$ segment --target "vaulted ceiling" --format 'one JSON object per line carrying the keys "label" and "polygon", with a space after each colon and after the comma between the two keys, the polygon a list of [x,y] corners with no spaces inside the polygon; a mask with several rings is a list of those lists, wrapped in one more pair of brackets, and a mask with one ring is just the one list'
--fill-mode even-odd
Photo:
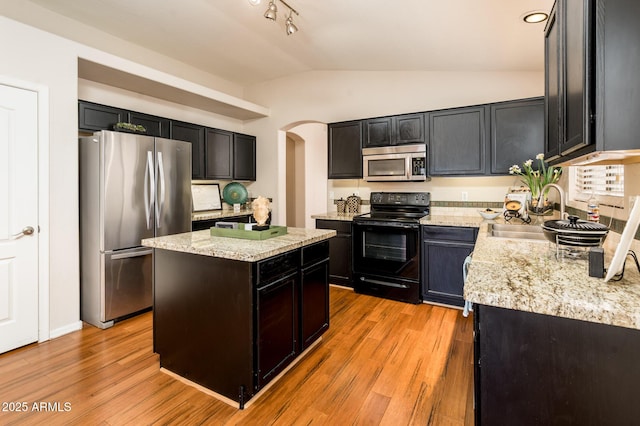
{"label": "vaulted ceiling", "polygon": [[525,12],[533,10],[549,11],[554,0],[284,0],[300,13],[292,17],[299,31],[292,35],[285,35],[284,22],[289,11],[281,1],[277,0],[278,18],[275,23],[263,18],[269,0],[254,6],[243,0],[29,0],[33,3],[102,31],[170,57],[243,86],[310,70],[451,71],[542,71],[544,62],[544,23],[527,24],[521,19]]}

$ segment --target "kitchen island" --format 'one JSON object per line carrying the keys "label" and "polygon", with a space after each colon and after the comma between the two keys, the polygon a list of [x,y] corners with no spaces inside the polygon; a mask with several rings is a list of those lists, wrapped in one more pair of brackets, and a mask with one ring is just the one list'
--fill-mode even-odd
{"label": "kitchen island", "polygon": [[[588,276],[588,260],[565,257],[556,258],[555,245],[542,241],[490,237],[487,223],[481,223],[464,291],[465,299],[472,302],[474,307],[474,335],[476,424],[504,424],[515,422],[520,425],[557,424],[634,424],[640,416],[640,407],[637,403],[636,390],[640,377],[637,356],[640,351],[640,276],[633,262],[628,262],[623,281],[605,283],[603,279]],[[610,234],[605,243],[605,267],[614,253],[616,236]]]}
{"label": "kitchen island", "polygon": [[199,231],[143,240],[143,245],[154,248],[154,351],[159,354],[161,369],[199,386],[225,402],[243,407],[279,375],[283,373],[316,344],[329,326],[328,269],[328,239],[335,235],[335,231],[327,230],[289,228],[286,235],[259,241],[210,236],[209,230]]}

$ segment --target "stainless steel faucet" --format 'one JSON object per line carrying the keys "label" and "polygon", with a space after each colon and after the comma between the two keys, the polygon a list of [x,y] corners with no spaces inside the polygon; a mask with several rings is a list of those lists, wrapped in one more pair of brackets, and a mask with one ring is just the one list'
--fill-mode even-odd
{"label": "stainless steel faucet", "polygon": [[544,193],[547,189],[551,187],[556,188],[560,196],[560,211],[561,219],[565,219],[565,193],[561,186],[551,183],[544,186],[541,191],[539,201],[539,205],[544,202]]}

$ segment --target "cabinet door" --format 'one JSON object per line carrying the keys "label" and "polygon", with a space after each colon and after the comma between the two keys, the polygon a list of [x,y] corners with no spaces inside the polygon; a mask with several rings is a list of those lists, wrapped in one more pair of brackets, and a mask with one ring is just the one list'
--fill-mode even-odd
{"label": "cabinet door", "polygon": [[205,152],[205,179],[233,179],[233,133],[216,129],[207,129],[206,133]]}
{"label": "cabinet door", "polygon": [[557,158],[559,155],[560,133],[561,125],[561,114],[560,87],[561,83],[559,47],[559,29],[557,7],[557,2],[553,7],[550,13],[545,35],[545,142],[545,157],[548,161]]}
{"label": "cabinet door", "polygon": [[301,309],[300,313],[301,333],[301,351],[304,350],[319,338],[329,328],[329,261],[324,261],[315,265],[303,269],[301,275]]}
{"label": "cabinet door", "polygon": [[592,29],[590,24],[592,17],[591,0],[570,1],[560,1],[561,8],[560,10],[564,31],[561,30],[562,46],[561,50],[564,62],[563,72],[564,118],[563,134],[560,140],[560,154],[566,154],[591,143],[591,116],[593,111],[589,102],[591,95],[592,64],[590,63],[592,43]]}
{"label": "cabinet door", "polygon": [[104,130],[111,130],[116,122],[128,122],[128,111],[121,109],[79,100],[78,107],[79,119],[78,128],[81,130],[95,131]]}
{"label": "cabinet door", "polygon": [[329,255],[330,259],[329,270],[329,277],[331,283],[353,287],[352,264],[352,245],[351,222],[328,220],[316,220],[316,229],[332,229],[337,231],[337,235],[329,240]]}
{"label": "cabinet door", "polygon": [[130,112],[128,116],[128,121],[133,124],[145,126],[147,135],[165,138],[170,138],[170,120],[165,118],[145,114],[136,112]]}
{"label": "cabinet door", "polygon": [[403,144],[425,143],[425,120],[423,114],[407,114],[393,117],[393,143],[398,145]]}
{"label": "cabinet door", "polygon": [[176,140],[191,142],[192,146],[192,179],[205,179],[205,127],[193,124],[175,121],[171,121],[171,127],[170,138]]}
{"label": "cabinet door", "polygon": [[534,159],[537,154],[544,152],[544,98],[539,98],[526,101],[507,102],[491,104],[491,174],[508,174],[510,167],[515,164],[520,165],[528,159]]}
{"label": "cabinet door", "polygon": [[466,257],[473,251],[474,244],[444,241],[426,240],[423,244],[423,300],[459,306],[464,306],[463,290],[464,284],[462,266]]}
{"label": "cabinet door", "polygon": [[460,108],[429,113],[429,162],[431,175],[473,175],[484,174],[488,139],[487,106]]}
{"label": "cabinet door", "polygon": [[237,180],[241,180],[256,181],[256,137],[242,134],[234,134],[233,153],[233,178]]}
{"label": "cabinet door", "polygon": [[370,119],[365,121],[365,135],[363,147],[365,148],[374,147],[388,146],[392,144],[392,118],[390,117]]}
{"label": "cabinet door", "polygon": [[335,123],[328,125],[328,178],[333,179],[362,178],[362,153],[363,125],[361,121],[353,121],[351,122]]}
{"label": "cabinet door", "polygon": [[256,359],[257,389],[262,388],[288,365],[297,356],[298,312],[298,302],[296,289],[298,284],[297,272],[258,288],[256,302]]}

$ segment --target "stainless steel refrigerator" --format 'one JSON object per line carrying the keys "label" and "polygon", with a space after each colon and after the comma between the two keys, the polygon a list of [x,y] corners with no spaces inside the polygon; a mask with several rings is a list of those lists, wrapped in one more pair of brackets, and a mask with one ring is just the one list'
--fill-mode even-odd
{"label": "stainless steel refrigerator", "polygon": [[152,249],[141,246],[141,239],[191,231],[191,143],[141,135],[107,131],[101,131],[89,137],[80,138],[79,147],[80,175],[81,315],[82,320],[101,328],[108,328],[117,320],[146,309],[152,306]]}

